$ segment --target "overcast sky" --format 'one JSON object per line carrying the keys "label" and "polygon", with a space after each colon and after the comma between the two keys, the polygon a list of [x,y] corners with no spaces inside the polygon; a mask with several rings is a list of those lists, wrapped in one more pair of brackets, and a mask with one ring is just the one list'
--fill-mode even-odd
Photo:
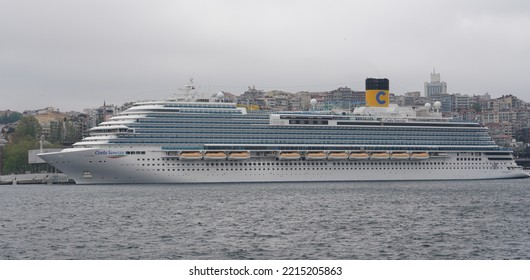
{"label": "overcast sky", "polygon": [[327,0],[319,1],[259,0],[205,1],[153,0],[145,1],[89,0],[85,1],[63,0],[0,0],[0,109],[23,110],[53,106],[65,111],[99,106],[105,101],[117,105],[136,100],[166,98],[193,77],[202,92],[213,93],[223,90],[239,95],[252,85],[264,90],[308,91],[331,90],[343,85],[359,91],[364,89],[364,79],[368,77],[385,77],[390,79],[390,91],[400,95],[408,91],[423,91],[424,82],[429,80],[434,66],[448,86],[448,93],[482,94],[488,91],[494,98],[504,94],[514,94],[530,103],[530,0],[483,0],[469,1],[457,0],[343,1]]}

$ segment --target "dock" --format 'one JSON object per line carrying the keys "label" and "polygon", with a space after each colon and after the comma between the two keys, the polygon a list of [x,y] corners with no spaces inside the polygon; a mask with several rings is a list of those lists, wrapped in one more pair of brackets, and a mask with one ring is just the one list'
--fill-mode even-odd
{"label": "dock", "polygon": [[4,175],[0,176],[0,185],[8,185],[29,184],[69,184],[74,182],[70,180],[65,174],[59,173],[29,173],[27,174],[18,174]]}

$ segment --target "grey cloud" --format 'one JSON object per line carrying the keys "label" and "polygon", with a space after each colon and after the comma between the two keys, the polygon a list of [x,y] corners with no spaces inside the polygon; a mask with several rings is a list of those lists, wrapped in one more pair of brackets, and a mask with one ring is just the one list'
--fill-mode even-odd
{"label": "grey cloud", "polygon": [[141,98],[166,98],[192,76],[207,91],[227,90],[240,95],[250,84],[264,89],[305,90],[330,90],[342,85],[362,90],[364,78],[371,76],[390,78],[392,90],[398,93],[421,89],[433,66],[441,73],[451,92],[481,94],[487,91],[494,96],[511,92],[530,102],[530,88],[525,81],[529,71],[530,39],[530,9],[528,1],[316,1],[60,1],[40,1],[24,0],[4,2],[0,13],[0,94],[3,100],[0,109],[24,110],[52,105],[65,110],[96,106],[104,101],[119,104]]}

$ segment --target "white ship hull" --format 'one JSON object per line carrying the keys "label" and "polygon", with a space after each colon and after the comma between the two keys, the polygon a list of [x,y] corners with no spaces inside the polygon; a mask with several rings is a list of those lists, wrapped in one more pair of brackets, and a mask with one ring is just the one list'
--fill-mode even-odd
{"label": "white ship hull", "polygon": [[483,153],[450,153],[441,157],[432,157],[423,161],[389,159],[383,160],[303,160],[285,161],[273,156],[259,156],[239,161],[221,160],[182,160],[177,157],[166,157],[163,151],[147,151],[143,154],[126,154],[125,150],[110,150],[87,148],[65,150],[64,152],[41,154],[40,156],[54,166],[61,170],[78,184],[124,184],[147,183],[202,183],[259,182],[350,181],[389,181],[412,180],[452,180],[485,179],[526,178],[529,174],[516,165],[514,161],[492,161]]}

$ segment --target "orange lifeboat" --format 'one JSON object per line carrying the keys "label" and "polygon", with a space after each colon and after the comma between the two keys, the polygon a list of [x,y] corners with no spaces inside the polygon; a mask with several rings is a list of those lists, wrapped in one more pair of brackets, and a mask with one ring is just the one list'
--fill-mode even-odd
{"label": "orange lifeboat", "polygon": [[202,154],[199,152],[182,152],[179,156],[180,159],[185,160],[198,160],[202,159]]}
{"label": "orange lifeboat", "polygon": [[328,160],[344,160],[348,158],[348,154],[344,152],[330,152],[328,156]]}
{"label": "orange lifeboat", "polygon": [[248,152],[233,152],[229,154],[228,159],[231,160],[242,160],[249,159],[250,157],[250,153]]}
{"label": "orange lifeboat", "polygon": [[300,159],[301,156],[300,155],[298,152],[281,152],[278,158],[281,160],[296,160]]}
{"label": "orange lifeboat", "polygon": [[208,152],[204,155],[204,159],[213,160],[221,160],[226,159],[226,154],[223,152]]}
{"label": "orange lifeboat", "polygon": [[410,158],[410,155],[407,153],[402,152],[398,152],[396,153],[392,153],[391,155],[391,159],[394,160],[406,160]]}
{"label": "orange lifeboat", "polygon": [[349,159],[352,160],[364,160],[369,159],[369,154],[364,152],[359,152],[361,153],[352,153],[349,155]]}
{"label": "orange lifeboat", "polygon": [[309,160],[321,160],[326,159],[326,154],[323,152],[308,152],[306,155],[306,159]]}
{"label": "orange lifeboat", "polygon": [[429,158],[430,157],[428,153],[424,152],[422,153],[412,153],[410,157],[413,160],[425,160]]}
{"label": "orange lifeboat", "polygon": [[373,160],[385,160],[390,158],[390,154],[385,152],[386,153],[373,153],[370,155],[370,159]]}

